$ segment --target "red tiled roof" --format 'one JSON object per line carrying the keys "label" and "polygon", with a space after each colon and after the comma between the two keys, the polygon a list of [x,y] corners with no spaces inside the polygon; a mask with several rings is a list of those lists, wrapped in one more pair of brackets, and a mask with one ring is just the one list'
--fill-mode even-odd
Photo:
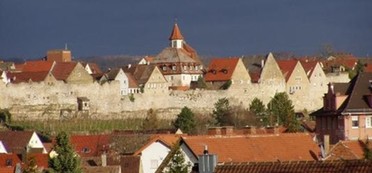
{"label": "red tiled roof", "polygon": [[204,136],[182,137],[183,141],[192,151],[195,156],[202,155],[206,144],[210,153],[218,155],[218,162],[249,162],[278,161],[316,160],[320,152],[320,150],[316,143],[312,141],[312,137],[308,134],[282,134],[278,135],[263,135],[219,137]]}
{"label": "red tiled roof", "polygon": [[138,88],[139,87],[137,82],[132,74],[130,73],[125,72],[126,77],[127,75],[128,81],[129,85],[128,83],[129,88]]}
{"label": "red tiled roof", "polygon": [[107,163],[109,164],[107,165],[120,165],[121,167],[121,171],[124,173],[139,173],[141,169],[140,167],[141,163],[141,157],[139,156],[131,156],[119,155],[121,156],[117,156],[117,158],[112,157],[108,157]]}
{"label": "red tiled roof", "polygon": [[110,136],[108,135],[72,135],[70,138],[71,143],[74,147],[76,152],[82,157],[86,157],[99,156],[104,150],[108,149],[110,142]]}
{"label": "red tiled roof", "polygon": [[169,38],[169,40],[183,40],[184,38],[182,35],[180,30],[177,24],[178,23],[175,23],[171,34]]}
{"label": "red tiled roof", "polygon": [[231,80],[232,75],[236,67],[239,60],[239,58],[223,58],[219,59],[212,59],[208,68],[208,72],[206,73],[204,77],[206,82],[215,81],[226,81]]}
{"label": "red tiled roof", "polygon": [[[29,153],[31,154],[27,155],[29,161],[32,158],[36,159],[35,160],[35,162],[39,169],[40,168],[48,168],[48,162],[49,156],[48,154],[36,153]],[[27,164],[24,166],[27,166],[28,162]]]}
{"label": "red tiled roof", "polygon": [[[0,167],[16,166],[17,163],[21,163],[21,161],[19,157],[18,157],[16,153],[9,153],[11,154],[5,153],[1,153],[0,156]],[[9,162],[7,163],[7,160]],[[8,164],[9,164],[10,165],[6,165]]]}
{"label": "red tiled roof", "polygon": [[15,71],[20,71],[18,72],[23,71],[24,64],[15,64]]}
{"label": "red tiled roof", "polygon": [[280,162],[261,162],[239,163],[228,163],[217,165],[214,172],[215,173],[265,173],[269,172],[286,173],[300,173],[304,172],[309,173],[341,173],[339,172],[348,173],[354,172],[363,173],[368,173],[372,172],[372,162],[367,160],[353,160],[349,161],[310,161]]}
{"label": "red tiled roof", "polygon": [[16,168],[15,166],[10,166],[12,167],[0,167],[0,173],[14,173]]}
{"label": "red tiled roof", "polygon": [[169,86],[170,91],[171,90],[175,90],[184,91],[191,89],[190,88],[189,86]]}
{"label": "red tiled roof", "polygon": [[300,61],[302,66],[303,66],[304,69],[308,77],[310,77],[312,75],[313,71],[318,63],[317,61]]}
{"label": "red tiled roof", "polygon": [[138,150],[132,155],[138,155],[146,148],[153,143],[157,141],[159,141],[163,143],[166,146],[170,148],[180,139],[180,135],[174,134],[154,134],[156,135],[152,135],[150,140]]}
{"label": "red tiled roof", "polygon": [[95,63],[87,63],[87,66],[88,64],[91,69],[92,71],[92,74],[101,74],[102,72],[98,65]]}
{"label": "red tiled roof", "polygon": [[12,83],[16,83],[27,82],[31,81],[34,82],[40,82],[44,81],[47,76],[48,76],[49,72],[47,71],[32,71],[34,72],[29,72],[11,73],[7,73],[8,78],[10,79]]}
{"label": "red tiled roof", "polygon": [[364,72],[372,72],[372,64],[369,63],[368,62],[364,68]]}
{"label": "red tiled roof", "polygon": [[77,63],[75,62],[57,62],[54,67],[52,71],[53,76],[58,80],[66,80],[69,76],[75,67],[76,67]]}
{"label": "red tiled roof", "polygon": [[[340,141],[334,145],[330,150],[326,157],[325,156],[325,160],[351,160],[360,159],[364,158],[363,155],[363,150],[358,141],[354,141],[350,142],[349,141],[345,143],[345,141]],[[362,153],[359,153],[359,149],[362,152]],[[346,145],[344,144],[349,143]],[[355,150],[356,152],[353,151]]]}
{"label": "red tiled roof", "polygon": [[258,82],[260,78],[261,72],[259,71],[257,72],[249,72],[249,74],[251,78],[251,82],[254,83],[258,83]]}
{"label": "red tiled roof", "polygon": [[26,72],[47,72],[51,70],[54,62],[38,60],[39,61],[27,61],[24,63],[23,70],[21,71]]}
{"label": "red tiled roof", "polygon": [[7,151],[7,152],[11,152],[18,153],[23,151],[23,150],[28,144],[34,132],[30,131],[0,131],[0,141],[2,141]]}
{"label": "red tiled roof", "polygon": [[146,56],[144,59],[148,62],[152,62],[154,59],[154,57],[152,56]]}
{"label": "red tiled roof", "polygon": [[297,60],[292,59],[290,60],[277,60],[277,65],[278,63],[279,67],[281,70],[286,79],[287,82],[290,77],[297,63]]}

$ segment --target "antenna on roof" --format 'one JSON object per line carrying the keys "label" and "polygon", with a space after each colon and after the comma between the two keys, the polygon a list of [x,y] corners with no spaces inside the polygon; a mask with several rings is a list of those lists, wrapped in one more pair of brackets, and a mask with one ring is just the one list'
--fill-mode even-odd
{"label": "antenna on roof", "polygon": [[68,46],[66,42],[65,45],[65,50],[68,50]]}

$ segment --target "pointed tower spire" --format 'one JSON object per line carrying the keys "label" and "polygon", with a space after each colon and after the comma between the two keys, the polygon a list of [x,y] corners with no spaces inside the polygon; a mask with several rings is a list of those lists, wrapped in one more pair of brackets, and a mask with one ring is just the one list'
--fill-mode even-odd
{"label": "pointed tower spire", "polygon": [[183,44],[184,37],[183,37],[179,28],[177,24],[178,23],[175,23],[171,34],[169,38],[170,42],[170,46],[173,48],[182,48]]}
{"label": "pointed tower spire", "polygon": [[183,40],[184,38],[182,35],[177,23],[175,23],[171,34],[169,38],[169,40]]}

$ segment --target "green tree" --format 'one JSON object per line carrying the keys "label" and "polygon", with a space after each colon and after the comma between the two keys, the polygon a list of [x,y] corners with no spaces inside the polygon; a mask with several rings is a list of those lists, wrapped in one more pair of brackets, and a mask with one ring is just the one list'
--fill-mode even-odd
{"label": "green tree", "polygon": [[144,121],[143,120],[142,129],[145,130],[154,130],[158,129],[159,124],[156,111],[154,109],[150,108],[147,112],[147,115]]}
{"label": "green tree", "polygon": [[29,157],[27,161],[27,166],[23,171],[23,173],[39,173],[40,171],[38,170],[36,162],[35,157]]}
{"label": "green tree", "polygon": [[[370,148],[369,139],[367,139],[363,146],[364,154],[363,154],[365,159],[368,160],[372,160],[372,152]],[[363,143],[362,141],[359,142]]]}
{"label": "green tree", "polygon": [[356,65],[354,69],[355,70],[351,70],[351,69],[347,72],[349,72],[349,78],[351,79],[353,78],[358,74],[362,72],[364,72],[365,64],[362,63],[361,60],[358,60]]}
{"label": "green tree", "polygon": [[269,125],[269,121],[267,115],[267,111],[265,106],[261,100],[257,98],[254,98],[249,107],[250,111],[251,112],[258,118],[259,118],[261,122],[262,122],[264,126]]}
{"label": "green tree", "polygon": [[220,88],[220,89],[227,90],[229,87],[230,89],[230,87],[232,83],[232,82],[233,81],[229,80],[223,84]]}
{"label": "green tree", "polygon": [[[275,95],[268,104],[268,110],[270,114],[271,118],[270,119],[274,120],[274,118],[279,125],[284,125],[287,129],[288,132],[295,132],[300,130],[300,125],[295,116],[294,107],[291,100],[290,100],[288,96],[285,92],[280,92],[282,93],[276,93]],[[273,123],[273,121],[270,122]]]}
{"label": "green tree", "polygon": [[54,157],[49,160],[49,167],[51,172],[60,173],[80,173],[82,172],[80,168],[80,161],[77,154],[74,151],[69,141],[69,138],[66,132],[61,132],[57,135],[56,140],[56,144],[54,145],[54,149],[57,154],[58,155]]}
{"label": "green tree", "polygon": [[207,85],[203,77],[201,76],[199,76],[197,82],[197,87],[200,88],[207,88]]}
{"label": "green tree", "polygon": [[220,98],[214,105],[213,116],[215,119],[217,123],[217,125],[225,126],[228,125],[233,125],[233,116],[232,112],[231,107],[229,104],[229,100],[226,98]]}
{"label": "green tree", "polygon": [[177,116],[177,118],[175,122],[174,123],[174,127],[177,128],[181,129],[183,132],[191,134],[194,133],[194,132],[196,125],[194,113],[187,107],[184,107],[181,111]]}
{"label": "green tree", "polygon": [[190,170],[191,165],[186,163],[184,154],[181,151],[179,146],[174,146],[177,147],[175,153],[173,157],[170,161],[165,172],[168,173],[188,173],[189,168]]}

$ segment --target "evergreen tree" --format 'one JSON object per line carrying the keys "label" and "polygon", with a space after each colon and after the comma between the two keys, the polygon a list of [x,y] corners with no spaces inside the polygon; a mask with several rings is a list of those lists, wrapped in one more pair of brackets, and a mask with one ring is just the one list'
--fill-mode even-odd
{"label": "evergreen tree", "polygon": [[274,120],[275,119],[277,120],[276,121],[279,125],[283,125],[287,128],[288,132],[294,132],[299,131],[300,127],[300,125],[295,116],[294,107],[291,100],[290,100],[288,96],[285,92],[280,92],[282,93],[277,93],[268,104],[268,109],[272,117],[270,119]]}
{"label": "evergreen tree", "polygon": [[145,130],[154,130],[158,129],[159,124],[156,111],[152,108],[147,111],[147,115],[142,125],[142,129]]}
{"label": "evergreen tree", "polygon": [[225,98],[221,98],[223,99],[219,99],[214,105],[215,109],[213,111],[213,115],[216,121],[217,121],[217,125],[225,126],[226,125],[233,125],[233,116],[231,108],[229,104],[229,100]]}
{"label": "evergreen tree", "polygon": [[175,153],[173,157],[170,161],[165,172],[168,173],[188,173],[188,171],[191,166],[191,165],[186,163],[184,155],[181,151],[179,147],[180,146],[174,146],[177,147]]}
{"label": "evergreen tree", "polygon": [[51,172],[60,173],[81,173],[80,165],[80,161],[77,155],[74,151],[69,141],[69,138],[66,132],[61,132],[57,135],[56,140],[56,144],[54,145],[54,149],[57,154],[58,155],[54,157],[49,160],[49,164],[50,170]]}
{"label": "evergreen tree", "polygon": [[[363,147],[364,153],[364,155],[363,153],[365,159],[368,160],[372,160],[372,152],[369,145],[369,139],[367,139],[365,144],[364,145],[364,149]],[[360,142],[362,142],[361,140]]]}
{"label": "evergreen tree", "polygon": [[27,161],[27,166],[23,171],[23,173],[39,173],[36,163],[35,157],[29,157]]}
{"label": "evergreen tree", "polygon": [[254,98],[249,107],[250,111],[251,112],[258,118],[259,118],[261,122],[262,122],[264,126],[269,125],[269,121],[267,115],[266,117],[267,111],[265,107],[265,106],[261,100],[257,98]]}
{"label": "evergreen tree", "polygon": [[191,134],[194,132],[196,125],[194,113],[187,107],[184,107],[181,111],[177,116],[177,118],[175,122],[174,123],[174,127],[177,128],[181,129],[183,132]]}

